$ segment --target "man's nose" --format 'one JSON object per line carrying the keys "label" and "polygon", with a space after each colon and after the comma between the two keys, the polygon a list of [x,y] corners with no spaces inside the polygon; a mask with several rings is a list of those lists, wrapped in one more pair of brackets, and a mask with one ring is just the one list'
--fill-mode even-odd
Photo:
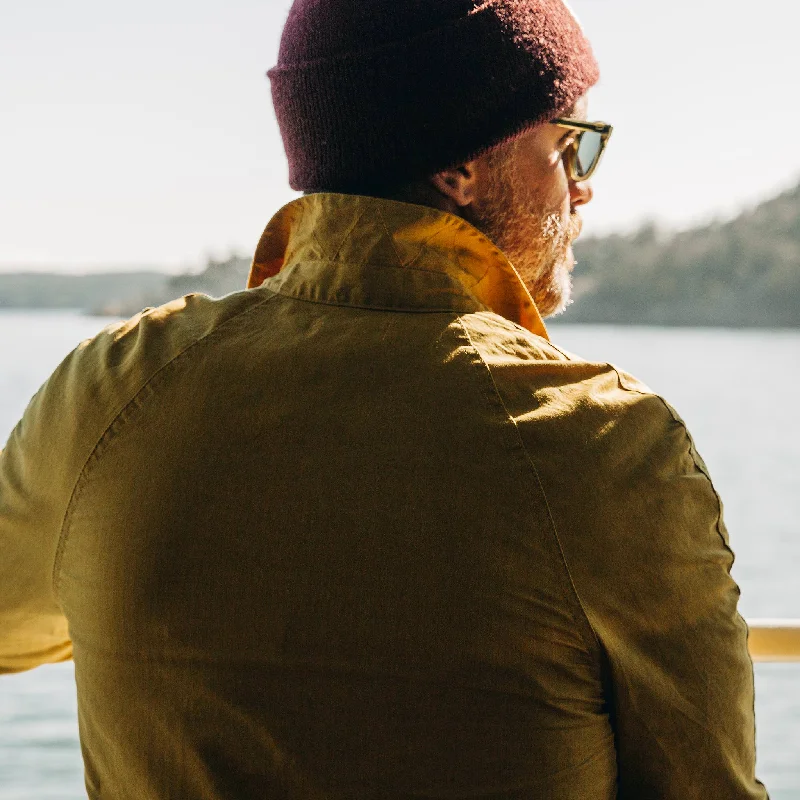
{"label": "man's nose", "polygon": [[573,208],[587,204],[593,199],[593,189],[590,180],[580,182],[570,181],[570,194],[571,204]]}

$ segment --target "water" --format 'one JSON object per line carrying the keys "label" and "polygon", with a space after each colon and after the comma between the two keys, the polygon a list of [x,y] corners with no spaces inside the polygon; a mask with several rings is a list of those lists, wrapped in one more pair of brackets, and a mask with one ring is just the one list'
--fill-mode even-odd
{"label": "water", "polygon": [[[800,617],[800,436],[800,332],[683,330],[561,325],[550,328],[553,338],[560,346],[589,358],[613,361],[663,394],[685,419],[725,501],[727,521],[737,561],[733,571],[742,588],[741,612],[750,617]],[[0,679],[0,800],[84,799],[72,665],[62,664]],[[62,312],[0,312],[0,441],[4,441],[35,390],[70,348],[102,327],[105,321]],[[775,800],[800,800],[800,664],[756,666],[759,772]]]}

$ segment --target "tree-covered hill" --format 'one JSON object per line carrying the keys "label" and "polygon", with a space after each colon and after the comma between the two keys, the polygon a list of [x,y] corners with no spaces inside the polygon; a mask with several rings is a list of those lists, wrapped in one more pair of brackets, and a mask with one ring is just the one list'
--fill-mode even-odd
{"label": "tree-covered hill", "polygon": [[50,309],[77,309],[91,314],[128,317],[147,306],[154,306],[192,292],[202,292],[216,297],[244,288],[249,270],[249,259],[234,256],[224,261],[210,260],[203,272],[173,276],[157,271],[95,273],[78,275],[32,272],[0,273],[0,310],[29,308]]}
{"label": "tree-covered hill", "polygon": [[[561,319],[565,323],[590,323],[758,327],[800,327],[800,185],[726,223],[717,223],[666,236],[652,226],[645,226],[634,234],[582,239],[576,244],[575,302]],[[146,306],[157,305],[193,291],[218,296],[245,288],[250,259],[235,256],[223,261],[210,261],[202,273],[173,276],[150,272],[83,275],[0,274],[0,308],[81,308],[86,312],[130,316]]]}
{"label": "tree-covered hill", "polygon": [[28,272],[0,273],[0,310],[32,308],[49,309],[102,309],[124,301],[129,305],[160,290],[167,278],[162,271],[131,271],[79,275],[60,273]]}
{"label": "tree-covered hill", "polygon": [[717,223],[664,237],[651,225],[629,236],[614,235],[577,242],[576,301],[564,316],[563,322],[625,323],[671,325],[800,327],[800,185],[726,223]]}
{"label": "tree-covered hill", "polygon": [[250,267],[250,259],[235,255],[223,261],[210,260],[203,271],[199,273],[189,273],[172,276],[163,276],[159,285],[133,298],[120,295],[101,305],[96,305],[89,309],[91,313],[124,316],[131,316],[147,306],[156,306],[187,294],[199,292],[214,297],[219,297],[245,288]]}

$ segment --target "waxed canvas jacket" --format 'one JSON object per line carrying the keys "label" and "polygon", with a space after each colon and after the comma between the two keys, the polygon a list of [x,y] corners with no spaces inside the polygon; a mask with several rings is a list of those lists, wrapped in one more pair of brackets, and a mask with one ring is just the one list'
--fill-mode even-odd
{"label": "waxed canvas jacket", "polygon": [[461,219],[416,205],[322,193],[294,201],[272,219],[257,249],[249,289],[217,300],[191,295],[111,327],[75,349],[36,395],[0,456],[0,672],[14,672],[74,657],[87,788],[90,798],[242,800],[260,798],[499,798],[558,800],[765,798],[754,776],[753,675],[718,497],[682,421],[663,400],[613,365],[583,361],[552,344],[529,295],[511,265],[490,241]]}

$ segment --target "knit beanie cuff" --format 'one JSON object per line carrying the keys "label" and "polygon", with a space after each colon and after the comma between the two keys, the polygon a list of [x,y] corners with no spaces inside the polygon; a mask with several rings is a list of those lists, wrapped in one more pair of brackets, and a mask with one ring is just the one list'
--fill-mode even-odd
{"label": "knit beanie cuff", "polygon": [[[599,72],[591,48],[573,14],[562,0],[496,0],[470,6],[469,10],[413,37],[379,43],[365,42],[363,48],[313,58],[315,49],[298,40],[298,31],[308,31],[311,12],[319,14],[320,0],[297,0],[284,33],[281,51],[291,53],[291,61],[282,59],[270,73],[274,104],[290,166],[290,186],[299,191],[329,191],[411,180],[472,159],[519,132],[563,114],[598,80]],[[309,6],[301,25],[298,21],[303,5]],[[390,3],[386,14],[402,3]]]}

